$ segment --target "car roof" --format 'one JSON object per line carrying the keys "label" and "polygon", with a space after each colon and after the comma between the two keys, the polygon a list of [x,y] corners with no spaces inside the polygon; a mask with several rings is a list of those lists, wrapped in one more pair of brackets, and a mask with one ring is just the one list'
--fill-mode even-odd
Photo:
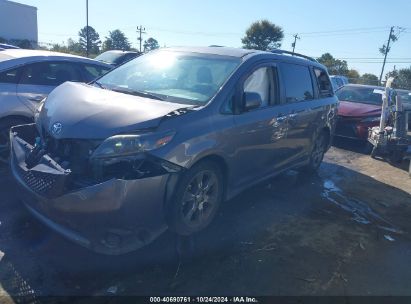
{"label": "car roof", "polygon": [[133,51],[117,50],[110,50],[108,51],[107,51],[103,53],[99,54],[100,55],[107,53],[115,53],[130,54],[128,53],[135,54],[139,54],[141,53],[137,51]]}
{"label": "car roof", "polygon": [[365,88],[376,89],[385,89],[385,87],[381,86],[368,85],[358,84],[347,84],[342,87],[357,87],[361,88],[361,87]]}
{"label": "car roof", "polygon": [[5,49],[0,51],[0,70],[2,70],[10,68],[24,64],[34,62],[48,61],[55,60],[63,60],[87,63],[91,64],[95,64],[109,68],[113,68],[111,66],[102,62],[80,56],[63,53],[48,51],[38,50],[16,49]]}
{"label": "car roof", "polygon": [[[163,48],[159,50],[179,51],[178,52],[196,53],[230,57],[241,58],[245,60],[256,56],[268,58],[276,60],[280,60],[307,65],[311,65],[326,69],[323,65],[317,62],[313,59],[309,60],[307,56],[297,54],[296,53],[294,57],[290,52],[279,50],[273,50],[273,52],[250,49],[235,48],[231,47],[213,46],[206,47],[177,47]],[[301,57],[304,56],[305,58]]]}

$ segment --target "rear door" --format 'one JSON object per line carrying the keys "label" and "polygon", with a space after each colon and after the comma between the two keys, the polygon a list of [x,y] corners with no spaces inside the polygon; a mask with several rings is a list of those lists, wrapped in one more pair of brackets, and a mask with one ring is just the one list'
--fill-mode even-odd
{"label": "rear door", "polygon": [[284,84],[286,97],[285,101],[292,107],[290,111],[288,122],[288,130],[286,143],[290,151],[289,163],[297,163],[304,160],[311,152],[313,139],[317,131],[326,120],[328,101],[325,99],[333,97],[333,89],[327,74],[325,71],[318,68],[313,69],[309,66],[290,63],[281,63],[281,69],[282,79]]}
{"label": "rear door", "polygon": [[83,81],[80,70],[76,63],[61,61],[54,61],[52,62],[40,62],[28,64],[24,67],[19,83],[17,86],[17,95],[22,102],[25,103],[33,112],[37,107],[39,102],[46,97],[57,86],[67,81]]}

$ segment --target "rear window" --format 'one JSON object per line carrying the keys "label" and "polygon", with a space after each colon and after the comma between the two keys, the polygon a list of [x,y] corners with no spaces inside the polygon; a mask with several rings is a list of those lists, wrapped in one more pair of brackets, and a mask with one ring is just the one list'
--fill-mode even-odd
{"label": "rear window", "polygon": [[283,63],[281,69],[282,76],[286,91],[286,102],[290,103],[313,99],[313,88],[311,76],[309,68],[305,66],[293,64]]}
{"label": "rear window", "polygon": [[339,100],[359,103],[363,103],[377,105],[382,105],[382,93],[384,92],[384,88],[367,87],[353,86],[344,86],[337,91],[336,94]]}
{"label": "rear window", "polygon": [[333,96],[333,89],[329,78],[327,74],[324,70],[318,68],[314,68],[314,72],[316,77],[317,84],[319,92],[319,96],[320,98],[324,98]]}

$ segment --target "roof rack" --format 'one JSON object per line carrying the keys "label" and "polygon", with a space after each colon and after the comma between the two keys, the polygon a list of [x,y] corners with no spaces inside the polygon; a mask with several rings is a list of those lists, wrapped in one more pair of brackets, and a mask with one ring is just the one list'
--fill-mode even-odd
{"label": "roof rack", "polygon": [[283,50],[277,49],[275,49],[270,51],[271,53],[280,54],[285,54],[302,58],[315,62],[319,62],[317,60],[311,57],[297,53]]}

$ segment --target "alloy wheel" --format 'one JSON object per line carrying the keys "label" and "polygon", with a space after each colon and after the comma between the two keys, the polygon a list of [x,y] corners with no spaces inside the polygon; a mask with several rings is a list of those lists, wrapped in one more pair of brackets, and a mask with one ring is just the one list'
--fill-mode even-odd
{"label": "alloy wheel", "polygon": [[200,171],[191,179],[187,186],[183,196],[182,202],[181,215],[183,220],[186,225],[194,228],[205,225],[213,215],[214,211],[218,206],[219,183],[217,175],[212,171]]}

